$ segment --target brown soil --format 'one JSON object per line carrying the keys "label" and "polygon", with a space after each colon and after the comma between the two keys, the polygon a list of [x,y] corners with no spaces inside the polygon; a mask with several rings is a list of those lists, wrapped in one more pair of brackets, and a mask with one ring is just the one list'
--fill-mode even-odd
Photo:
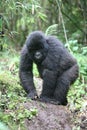
{"label": "brown soil", "polygon": [[47,104],[36,101],[32,101],[27,103],[26,102],[25,107],[28,109],[37,108],[38,112],[37,116],[35,117],[31,120],[26,119],[25,123],[26,129],[27,130],[70,130],[72,129],[71,120],[71,116],[70,118],[71,113],[67,110],[67,107],[50,104]]}

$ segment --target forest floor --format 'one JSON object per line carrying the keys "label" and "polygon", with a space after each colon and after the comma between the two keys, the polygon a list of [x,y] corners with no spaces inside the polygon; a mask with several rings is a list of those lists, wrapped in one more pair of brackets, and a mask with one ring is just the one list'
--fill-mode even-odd
{"label": "forest floor", "polygon": [[[47,103],[43,103],[38,101],[30,101],[32,102],[28,102],[24,104],[25,108],[27,108],[29,110],[33,108],[36,108],[38,111],[36,116],[31,119],[33,120],[26,119],[25,122],[26,130],[87,130],[87,111],[85,110],[82,112],[73,110],[72,112],[69,108],[69,105],[65,106],[59,105],[55,105]],[[37,83],[38,89],[37,87],[38,94],[40,94],[42,81],[40,80],[42,79],[35,78],[35,81],[37,81]]]}
{"label": "forest floor", "polygon": [[38,110],[38,115],[37,113],[36,117],[32,118],[32,120],[30,120],[26,119],[25,122],[26,130],[72,130],[72,128],[71,115],[66,107],[60,106],[49,104],[47,104],[35,101],[31,101],[33,102],[26,103],[25,106],[26,108],[30,110],[31,109],[34,107],[35,108]]}

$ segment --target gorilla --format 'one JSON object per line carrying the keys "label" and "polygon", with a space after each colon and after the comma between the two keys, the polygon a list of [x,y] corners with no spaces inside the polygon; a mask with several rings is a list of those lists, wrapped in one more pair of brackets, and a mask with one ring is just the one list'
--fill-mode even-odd
{"label": "gorilla", "polygon": [[[61,105],[67,105],[67,94],[70,87],[70,85],[74,83],[78,77],[79,69],[76,59],[72,56],[64,46],[56,37],[52,36],[46,36],[43,32],[39,31],[34,31],[28,36],[26,41],[23,47],[21,52],[20,65],[19,73],[20,81],[29,98],[34,99],[32,100],[36,99],[43,102],[56,104]],[[37,68],[41,78],[43,79],[43,85],[41,95],[38,97],[33,80],[33,74],[32,70],[33,68],[33,64],[34,62],[37,66]]]}

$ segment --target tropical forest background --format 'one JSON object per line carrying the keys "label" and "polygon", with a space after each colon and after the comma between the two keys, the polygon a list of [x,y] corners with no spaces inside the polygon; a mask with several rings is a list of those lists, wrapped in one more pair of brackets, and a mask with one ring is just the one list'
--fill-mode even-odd
{"label": "tropical forest background", "polygon": [[[57,36],[59,40],[61,40],[66,47],[74,56],[77,60],[79,65],[80,71],[78,80],[75,83],[71,88],[68,94],[68,98],[69,104],[68,106],[70,110],[75,112],[79,111],[81,113],[79,114],[86,113],[87,111],[87,1],[85,0],[1,0],[0,3],[0,121],[3,122],[11,127],[13,123],[13,125],[12,129],[16,128],[20,123],[20,121],[22,125],[24,119],[28,116],[31,119],[37,112],[36,108],[30,111],[26,110],[28,109],[21,108],[21,105],[15,112],[15,109],[19,103],[20,102],[21,103],[25,102],[26,98],[26,94],[23,89],[20,85],[20,83],[18,75],[19,69],[20,51],[25,42],[26,38],[28,34],[35,30],[41,30],[47,35],[53,35]],[[34,75],[35,77],[39,77],[35,64],[34,66]],[[80,126],[77,126],[77,129],[80,130]]]}

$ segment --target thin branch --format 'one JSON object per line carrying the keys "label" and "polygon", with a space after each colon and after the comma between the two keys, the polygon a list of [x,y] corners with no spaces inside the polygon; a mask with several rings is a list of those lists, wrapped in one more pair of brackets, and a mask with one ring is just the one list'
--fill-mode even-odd
{"label": "thin branch", "polygon": [[61,18],[64,31],[64,32],[66,43],[68,42],[67,37],[65,26],[63,18],[61,11],[60,6],[57,0],[56,1],[56,2],[58,6]]}
{"label": "thin branch", "polygon": [[56,0],[56,2],[58,6],[61,17],[63,27],[65,38],[67,45],[68,48],[70,52],[72,52],[70,48],[70,44],[69,46],[68,41],[66,31],[64,21],[63,17],[59,3],[59,0]]}

